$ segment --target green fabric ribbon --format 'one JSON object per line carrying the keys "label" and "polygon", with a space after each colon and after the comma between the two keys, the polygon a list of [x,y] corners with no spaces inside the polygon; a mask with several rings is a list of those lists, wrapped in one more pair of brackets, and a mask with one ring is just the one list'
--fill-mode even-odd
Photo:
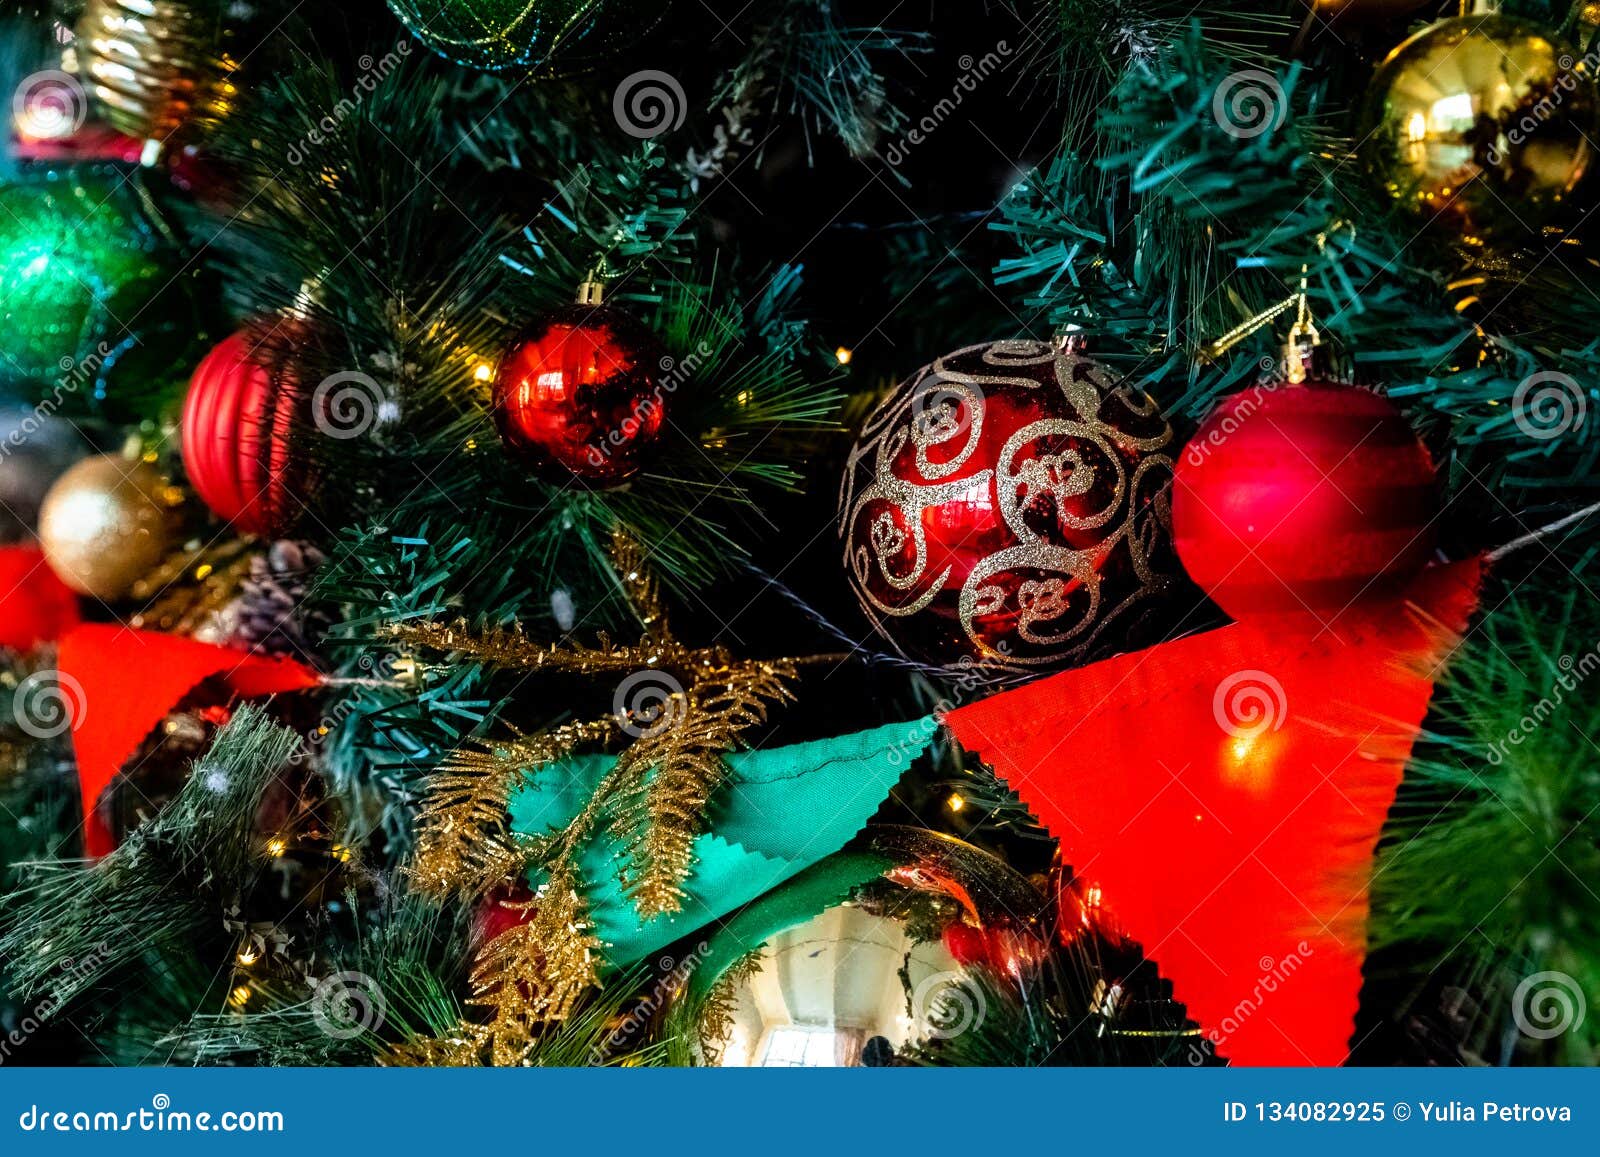
{"label": "green fabric ribbon", "polygon": [[[686,882],[683,911],[642,923],[632,902],[622,892],[618,869],[622,844],[611,831],[600,831],[579,853],[591,916],[610,965],[620,966],[643,959],[668,944],[735,911],[842,847],[864,826],[909,764],[926,748],[939,725],[931,715],[914,721],[787,747],[728,754],[729,780],[720,793],[710,831],[695,840],[696,862]],[[566,828],[616,762],[615,756],[571,755],[542,769],[509,801],[512,830],[539,836]]]}

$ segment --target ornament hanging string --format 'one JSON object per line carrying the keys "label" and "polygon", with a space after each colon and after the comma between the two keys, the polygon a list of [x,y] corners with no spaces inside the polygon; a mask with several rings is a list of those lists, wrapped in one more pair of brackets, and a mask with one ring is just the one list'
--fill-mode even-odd
{"label": "ornament hanging string", "polygon": [[[1214,362],[1241,342],[1275,321],[1292,308],[1297,312],[1286,339],[1285,358],[1286,377],[1293,384],[1303,384],[1307,375],[1305,356],[1300,350],[1303,341],[1313,349],[1321,345],[1321,337],[1309,304],[1309,264],[1303,262],[1296,292],[1241,323],[1203,348],[1199,355],[1205,360]],[[1316,242],[1318,254],[1325,253],[1329,233],[1347,227],[1353,231],[1353,227],[1342,221],[1334,221],[1326,231],[1317,233]]]}

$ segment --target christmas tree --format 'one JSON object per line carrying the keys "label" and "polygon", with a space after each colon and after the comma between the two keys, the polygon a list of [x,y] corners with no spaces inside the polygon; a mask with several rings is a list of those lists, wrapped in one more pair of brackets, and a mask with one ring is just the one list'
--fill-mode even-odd
{"label": "christmas tree", "polygon": [[1039,0],[978,6],[767,0],[736,6],[591,0],[171,0],[28,0],[0,21],[11,120],[0,170],[0,530],[0,1011],[7,1061],[36,1064],[422,1065],[844,1065],[1595,1064],[1600,984],[1600,703],[1584,684],[1600,665],[1595,553],[1600,264],[1588,250],[1600,137],[1600,12],[1592,5],[1263,0],[1212,11],[1155,0]]}

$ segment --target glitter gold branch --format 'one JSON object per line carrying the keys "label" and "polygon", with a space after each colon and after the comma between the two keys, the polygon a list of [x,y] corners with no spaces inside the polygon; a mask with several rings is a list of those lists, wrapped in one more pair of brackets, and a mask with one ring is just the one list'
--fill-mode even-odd
{"label": "glitter gold branch", "polygon": [[547,672],[595,676],[631,672],[649,668],[710,672],[735,661],[725,647],[691,648],[667,637],[646,640],[638,645],[613,645],[604,640],[597,648],[567,643],[545,644],[528,638],[519,624],[509,628],[472,629],[464,620],[451,623],[432,621],[388,625],[378,631],[379,637],[403,648],[443,652],[498,667],[534,673]]}
{"label": "glitter gold branch", "polygon": [[552,877],[526,907],[533,911],[533,918],[498,935],[481,949],[471,971],[469,1004],[489,1011],[486,1022],[461,1021],[446,1035],[413,1039],[391,1047],[378,1060],[388,1066],[438,1067],[490,1065],[505,1067],[523,1065],[538,1042],[540,1025],[568,1018],[585,990],[598,983],[599,942],[592,936],[578,879],[571,874]]}
{"label": "glitter gold branch", "polygon": [[[569,1018],[584,991],[598,983],[602,946],[593,933],[579,871],[579,853],[604,826],[616,833],[624,848],[623,887],[644,920],[681,910],[696,838],[705,831],[707,806],[729,775],[723,756],[748,742],[748,732],[765,721],[771,704],[787,701],[801,660],[741,660],[722,647],[690,648],[671,637],[657,587],[637,543],[619,534],[612,544],[612,564],[645,629],[635,645],[542,644],[528,638],[520,627],[475,629],[464,622],[413,622],[388,626],[382,635],[403,649],[437,651],[507,669],[600,676],[656,671],[671,693],[613,718],[571,723],[543,734],[465,747],[453,753],[431,781],[419,813],[418,849],[409,870],[419,889],[437,897],[482,895],[535,862],[545,881],[529,905],[533,917],[482,946],[471,974],[471,1004],[489,1011],[484,1023],[461,1022],[449,1035],[401,1044],[382,1058],[392,1064],[519,1064],[530,1054],[542,1025]],[[523,777],[584,746],[620,733],[635,737],[566,828],[535,840],[509,831],[509,797]]]}
{"label": "glitter gold branch", "polygon": [[626,858],[623,873],[624,888],[644,920],[682,910],[683,884],[693,864],[693,842],[704,830],[707,805],[728,774],[723,756],[741,744],[746,731],[766,720],[768,704],[793,698],[788,686],[796,672],[792,662],[737,664],[718,682],[703,684],[673,698],[664,711],[679,713],[668,725],[637,739],[618,760],[619,782],[611,808],[614,826],[622,835]]}
{"label": "glitter gold branch", "polygon": [[519,1064],[533,1045],[538,1025],[567,1019],[584,990],[599,983],[599,941],[593,936],[578,878],[568,870],[552,875],[533,902],[533,919],[494,938],[481,950],[471,973],[472,996],[469,1003],[488,1009],[492,1017],[486,1026],[490,1063],[499,1066]]}
{"label": "glitter gold branch", "polygon": [[647,567],[645,552],[641,544],[618,527],[613,533],[611,560],[619,580],[645,629],[646,639],[670,639],[665,607],[660,595],[658,583]]}
{"label": "glitter gold branch", "polygon": [[614,729],[610,720],[568,724],[549,732],[505,742],[456,749],[429,782],[417,819],[417,848],[408,871],[418,890],[440,899],[455,895],[470,897],[483,894],[522,868],[528,853],[514,842],[508,823],[509,798],[517,783],[526,775],[572,751],[581,744],[603,739]]}

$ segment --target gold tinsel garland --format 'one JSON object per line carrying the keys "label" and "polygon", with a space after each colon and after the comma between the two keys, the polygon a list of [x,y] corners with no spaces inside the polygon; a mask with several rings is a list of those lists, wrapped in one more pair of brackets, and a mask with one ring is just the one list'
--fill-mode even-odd
{"label": "gold tinsel garland", "polygon": [[[527,638],[520,627],[474,630],[462,621],[395,624],[380,635],[401,648],[438,651],[508,669],[600,676],[653,670],[671,674],[682,682],[646,711],[564,725],[549,732],[460,748],[431,779],[419,813],[417,849],[408,870],[417,889],[436,897],[479,898],[536,866],[544,881],[528,906],[532,917],[482,946],[472,968],[470,1004],[488,1011],[484,1022],[463,1021],[446,1035],[398,1044],[379,1059],[386,1064],[520,1064],[529,1056],[542,1025],[569,1018],[582,994],[599,983],[602,944],[594,937],[578,862],[580,851],[602,827],[617,833],[624,850],[622,882],[643,920],[681,911],[696,838],[705,831],[707,806],[728,775],[724,757],[767,717],[768,705],[790,699],[797,660],[736,660],[725,647],[691,648],[672,639],[656,586],[637,543],[619,534],[612,547],[613,566],[645,629],[637,645],[542,644]],[[634,737],[576,817],[562,830],[543,837],[520,836],[509,830],[509,798],[523,780],[575,750],[619,735]]]}

